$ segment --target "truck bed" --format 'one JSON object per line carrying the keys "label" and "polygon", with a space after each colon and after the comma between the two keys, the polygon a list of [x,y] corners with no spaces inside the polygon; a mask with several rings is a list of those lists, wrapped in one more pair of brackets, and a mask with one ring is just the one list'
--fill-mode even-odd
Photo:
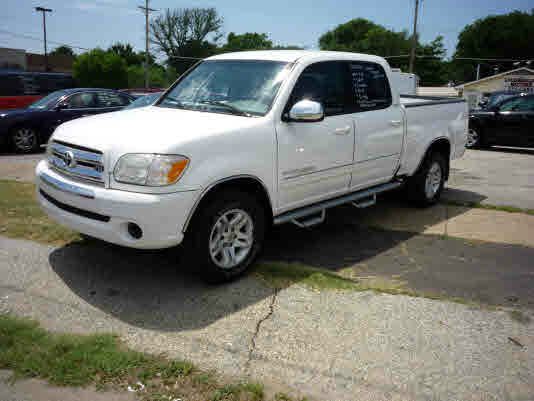
{"label": "truck bed", "polygon": [[399,174],[412,175],[417,169],[424,153],[431,142],[440,138],[446,138],[450,141],[451,147],[450,158],[454,159],[462,156],[465,150],[468,111],[465,100],[460,98],[455,98],[424,96],[400,95],[400,101],[405,110],[406,133]]}

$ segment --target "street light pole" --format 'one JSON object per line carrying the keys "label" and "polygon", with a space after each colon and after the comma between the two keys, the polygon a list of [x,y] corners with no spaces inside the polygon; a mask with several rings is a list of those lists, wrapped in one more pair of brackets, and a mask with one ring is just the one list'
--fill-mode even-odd
{"label": "street light pole", "polygon": [[148,89],[149,87],[149,13],[157,11],[157,10],[149,8],[149,0],[145,0],[145,6],[138,6],[138,8],[145,12],[145,59],[144,74],[145,88]]}
{"label": "street light pole", "polygon": [[409,67],[409,73],[413,73],[415,58],[416,49],[417,43],[417,21],[418,17],[419,1],[421,0],[415,0],[415,8],[414,23],[413,27],[412,44],[410,56]]}
{"label": "street light pole", "polygon": [[45,72],[49,70],[48,58],[47,47],[46,24],[46,13],[48,12],[52,12],[52,9],[46,8],[39,6],[34,8],[36,9],[35,10],[39,12],[42,12],[43,24],[44,45],[45,68]]}

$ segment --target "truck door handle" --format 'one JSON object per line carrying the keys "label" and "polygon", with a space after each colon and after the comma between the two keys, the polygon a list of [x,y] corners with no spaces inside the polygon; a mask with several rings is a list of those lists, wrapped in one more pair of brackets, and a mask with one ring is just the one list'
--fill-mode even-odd
{"label": "truck door handle", "polygon": [[349,126],[347,126],[343,128],[339,128],[335,129],[334,134],[339,135],[345,135],[350,133],[351,129],[351,127]]}
{"label": "truck door handle", "polygon": [[401,125],[402,123],[402,121],[400,120],[391,120],[390,123],[391,126],[395,126],[396,127]]}

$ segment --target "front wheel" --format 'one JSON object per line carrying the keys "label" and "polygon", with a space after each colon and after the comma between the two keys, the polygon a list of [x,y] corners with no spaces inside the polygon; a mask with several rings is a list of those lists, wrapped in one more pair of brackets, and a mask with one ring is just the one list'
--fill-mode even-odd
{"label": "front wheel", "polygon": [[481,142],[480,134],[479,134],[478,130],[473,128],[469,128],[467,135],[466,149],[467,148],[476,148],[480,146]]}
{"label": "front wheel", "polygon": [[254,261],[263,246],[266,225],[265,212],[261,204],[254,197],[247,193],[235,190],[229,190],[220,193],[201,209],[195,219],[189,233],[193,240],[190,246],[191,256],[201,270],[202,278],[211,283],[218,283],[232,280],[243,274]]}
{"label": "front wheel", "polygon": [[35,152],[39,147],[39,137],[37,132],[32,128],[22,126],[14,128],[11,133],[11,143],[13,148],[15,152],[20,153],[28,153]]}
{"label": "front wheel", "polygon": [[408,196],[420,206],[425,207],[433,205],[438,202],[443,191],[445,180],[447,164],[443,156],[438,153],[433,153],[427,156],[419,170],[409,181],[406,188]]}

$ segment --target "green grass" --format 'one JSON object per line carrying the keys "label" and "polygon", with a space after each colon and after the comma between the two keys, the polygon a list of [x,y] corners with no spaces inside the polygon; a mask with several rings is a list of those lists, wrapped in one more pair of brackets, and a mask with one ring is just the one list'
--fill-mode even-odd
{"label": "green grass", "polygon": [[293,284],[300,283],[313,289],[340,290],[356,290],[360,289],[359,283],[323,269],[318,269],[295,263],[290,264],[286,263],[269,262],[260,264],[255,269],[256,274],[274,288],[285,288]]}
{"label": "green grass", "polygon": [[[108,334],[88,335],[60,334],[48,332],[39,326],[36,322],[8,315],[0,315],[0,369],[8,369],[14,372],[13,379],[24,378],[39,378],[59,386],[93,386],[99,389],[123,390],[140,382],[145,386],[145,390],[137,392],[141,399],[146,401],[169,400],[169,396],[194,401],[264,401],[265,397],[263,385],[251,382],[227,383],[222,381],[212,372],[201,372],[188,361],[170,360],[163,357],[137,352],[126,348],[116,336]],[[283,400],[291,401],[289,397]]]}
{"label": "green grass", "polygon": [[0,235],[16,238],[23,238],[46,243],[58,244],[62,244],[79,239],[79,235],[72,231],[59,225],[48,218],[41,210],[35,198],[35,186],[30,183],[25,183],[13,181],[0,180]]}
{"label": "green grass", "polygon": [[[478,302],[458,297],[453,297],[448,295],[417,291],[407,287],[404,282],[383,277],[359,277],[355,275],[348,269],[342,269],[335,273],[330,271],[295,263],[286,263],[271,262],[260,264],[254,268],[255,274],[272,288],[283,289],[295,284],[303,285],[314,290],[371,291],[394,295],[402,295],[454,302],[476,307],[484,306]],[[487,308],[494,308],[490,305],[483,305]]]}
{"label": "green grass", "polygon": [[476,202],[447,200],[442,202],[449,205],[466,207],[473,208],[477,208],[489,210],[502,211],[512,213],[521,213],[530,215],[534,215],[534,209],[525,209],[507,205],[490,205]]}

